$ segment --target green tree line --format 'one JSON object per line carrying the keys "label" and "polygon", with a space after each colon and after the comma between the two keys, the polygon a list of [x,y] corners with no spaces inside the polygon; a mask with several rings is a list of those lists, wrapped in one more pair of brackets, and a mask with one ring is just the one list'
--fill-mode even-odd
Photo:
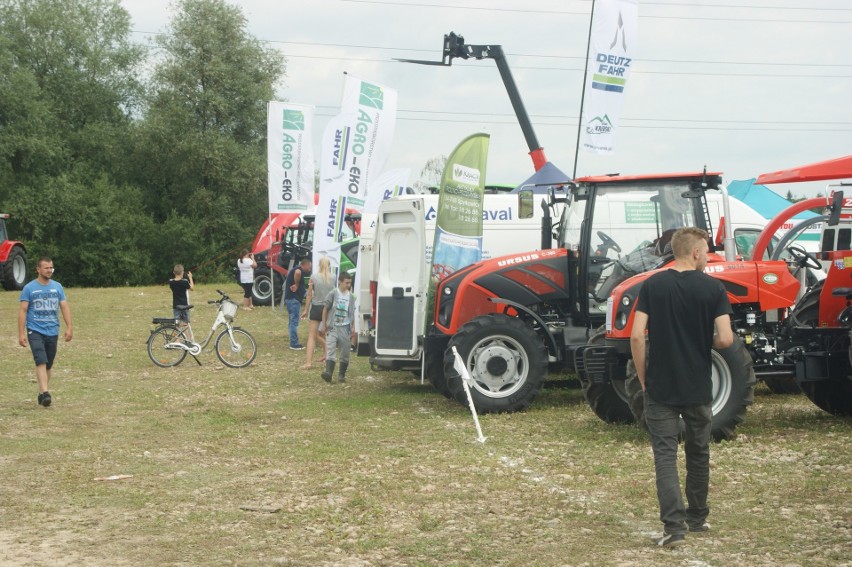
{"label": "green tree line", "polygon": [[250,35],[242,10],[221,0],[178,0],[168,30],[147,47],[132,42],[130,16],[117,0],[0,0],[0,212],[11,213],[10,233],[26,244],[31,266],[39,255],[53,256],[59,281],[72,286],[107,286],[149,284],[168,280],[173,264],[182,263],[203,277],[221,277],[235,261],[238,249],[250,242],[266,215],[266,102],[275,98],[275,85],[285,76],[285,58]]}

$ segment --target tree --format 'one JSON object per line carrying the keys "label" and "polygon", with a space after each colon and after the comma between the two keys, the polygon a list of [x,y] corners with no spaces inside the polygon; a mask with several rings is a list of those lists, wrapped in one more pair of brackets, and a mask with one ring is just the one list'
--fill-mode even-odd
{"label": "tree", "polygon": [[45,253],[56,257],[57,266],[62,266],[62,282],[71,285],[107,285],[111,283],[138,283],[151,279],[147,254],[139,248],[140,233],[150,222],[139,206],[136,188],[122,183],[126,168],[126,140],[131,137],[132,125],[131,115],[140,97],[135,68],[143,52],[129,41],[130,17],[117,0],[0,0],[0,198],[4,208],[16,215],[16,231],[27,244],[33,258]]}
{"label": "tree", "polygon": [[180,0],[168,33],[156,39],[163,55],[156,65],[152,80],[148,111],[140,133],[139,176],[149,188],[146,203],[158,222],[180,219],[198,228],[204,245],[199,252],[203,257],[181,259],[191,265],[241,245],[250,240],[266,213],[266,102],[273,98],[275,85],[284,74],[284,59],[277,51],[267,49],[247,32],[245,18],[240,9],[221,0]]}
{"label": "tree", "polygon": [[447,156],[442,156],[430,158],[421,170],[420,175],[420,179],[413,184],[415,189],[421,193],[428,193],[431,188],[439,187],[443,173],[446,166]]}

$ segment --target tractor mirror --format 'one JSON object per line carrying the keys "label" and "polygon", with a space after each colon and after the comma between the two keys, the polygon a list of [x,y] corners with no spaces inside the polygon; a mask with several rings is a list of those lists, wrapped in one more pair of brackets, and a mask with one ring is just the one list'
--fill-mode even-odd
{"label": "tractor mirror", "polygon": [[521,189],[518,194],[518,203],[519,219],[528,219],[533,217],[534,213],[534,191],[530,189]]}
{"label": "tractor mirror", "polygon": [[828,226],[835,226],[839,224],[843,203],[843,191],[838,191],[833,193],[832,198],[831,213],[828,222]]}

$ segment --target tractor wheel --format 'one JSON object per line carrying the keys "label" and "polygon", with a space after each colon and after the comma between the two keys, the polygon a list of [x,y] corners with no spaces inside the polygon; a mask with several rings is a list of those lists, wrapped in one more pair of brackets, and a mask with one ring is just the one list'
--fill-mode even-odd
{"label": "tractor wheel", "polygon": [[785,395],[801,393],[801,389],[792,376],[788,378],[763,378],[763,380],[772,393]]}
{"label": "tractor wheel", "polygon": [[27,265],[26,254],[21,246],[13,246],[9,252],[7,260],[2,266],[2,283],[5,290],[22,290],[26,282],[27,272]]}
{"label": "tractor wheel", "polygon": [[519,319],[501,314],[490,314],[475,318],[461,327],[458,332],[450,341],[444,355],[444,373],[449,391],[458,402],[468,405],[461,377],[454,367],[455,359],[451,348],[455,346],[472,377],[470,387],[472,399],[477,410],[484,413],[517,411],[526,408],[537,396],[547,376],[547,352],[541,339],[534,330]]}
{"label": "tractor wheel", "polygon": [[[633,423],[635,419],[630,409],[624,380],[612,380],[606,383],[593,383],[587,377],[583,376],[581,382],[585,399],[593,411],[599,418],[608,423]],[[606,334],[605,327],[600,327],[591,336],[587,344],[592,345],[602,345]]]}
{"label": "tractor wheel", "polygon": [[[270,273],[267,268],[266,270],[256,270],[254,273],[254,280],[252,290],[252,297],[253,305],[263,306],[270,305],[272,301],[273,281],[270,277]],[[279,305],[282,294],[283,286],[283,279],[278,273],[274,273],[275,303]]]}
{"label": "tractor wheel", "polygon": [[447,398],[453,398],[448,387],[446,378],[444,373],[443,360],[438,352],[426,354],[425,363],[425,370],[426,376],[435,389]]}
{"label": "tractor wheel", "polygon": [[[756,380],[753,370],[752,359],[741,339],[735,338],[733,345],[726,349],[712,350],[712,392],[713,396],[711,404],[713,416],[712,421],[712,437],[716,442],[734,438],[736,426],[744,420],[747,408],[753,401],[753,391]],[[644,427],[644,401],[632,360],[628,365],[628,384],[626,389],[631,395],[631,407],[637,422]]]}
{"label": "tractor wheel", "polygon": [[852,381],[847,378],[844,380],[824,380],[813,382],[804,382],[800,383],[801,388],[810,400],[820,408],[827,412],[837,416],[852,416]]}

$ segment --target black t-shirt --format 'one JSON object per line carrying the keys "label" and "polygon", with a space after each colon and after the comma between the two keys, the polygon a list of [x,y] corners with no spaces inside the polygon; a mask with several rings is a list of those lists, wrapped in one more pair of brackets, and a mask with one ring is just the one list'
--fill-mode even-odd
{"label": "black t-shirt", "polygon": [[190,289],[190,284],[188,280],[184,279],[179,280],[175,279],[170,279],[169,283],[173,296],[173,308],[180,306],[184,306],[188,305],[187,291]]}
{"label": "black t-shirt", "polygon": [[715,319],[719,316],[732,313],[731,307],[723,285],[718,281],[697,270],[678,271],[670,269],[650,276],[641,288],[636,309],[648,314],[648,333],[650,346],[646,383],[648,394],[656,401],[672,405],[706,404],[712,402],[711,353]]}
{"label": "black t-shirt", "polygon": [[[304,298],[307,291],[306,278],[310,276],[310,272],[306,272],[300,267],[294,267],[288,274],[285,282],[284,299],[296,299],[301,302]],[[295,282],[295,276],[297,271],[301,273],[301,277],[296,292],[291,291],[290,288]]]}

